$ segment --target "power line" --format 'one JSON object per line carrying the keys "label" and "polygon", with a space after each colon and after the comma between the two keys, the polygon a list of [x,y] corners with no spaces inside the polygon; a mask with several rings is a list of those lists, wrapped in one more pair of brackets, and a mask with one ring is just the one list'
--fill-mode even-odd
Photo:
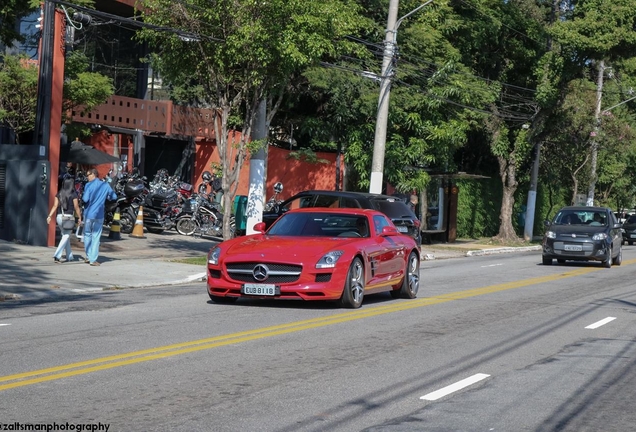
{"label": "power line", "polygon": [[211,41],[224,42],[224,40],[212,36],[194,33],[170,27],[154,25],[133,19],[119,16],[91,9],[61,0],[48,0],[53,3],[69,7],[93,16],[95,16],[109,20],[113,20],[121,23],[130,25],[137,28],[144,28],[156,31],[174,34],[178,36],[195,40],[204,39]]}

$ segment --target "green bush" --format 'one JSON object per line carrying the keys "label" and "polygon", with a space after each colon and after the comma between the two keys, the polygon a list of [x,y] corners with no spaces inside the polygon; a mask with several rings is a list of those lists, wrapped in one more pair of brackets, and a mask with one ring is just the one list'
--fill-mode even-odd
{"label": "green bush", "polygon": [[[500,225],[500,217],[502,194],[502,186],[500,178],[489,178],[491,179],[468,180],[459,180],[455,183],[459,187],[457,221],[457,238],[471,238],[492,237],[498,234]],[[544,232],[543,220],[552,218],[561,207],[569,204],[568,192],[564,190],[552,191],[551,196],[549,191],[539,183],[535,205],[535,214],[533,228],[533,236],[541,236]],[[512,220],[513,226],[521,238],[524,232],[519,215],[526,208],[529,186],[521,183],[516,192]]]}

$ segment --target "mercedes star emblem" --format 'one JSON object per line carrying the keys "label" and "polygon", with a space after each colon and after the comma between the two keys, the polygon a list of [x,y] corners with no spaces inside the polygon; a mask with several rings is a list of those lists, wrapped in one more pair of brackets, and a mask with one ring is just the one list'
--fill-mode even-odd
{"label": "mercedes star emblem", "polygon": [[266,280],[268,277],[269,268],[264,264],[257,264],[253,269],[253,273],[254,279],[261,282]]}

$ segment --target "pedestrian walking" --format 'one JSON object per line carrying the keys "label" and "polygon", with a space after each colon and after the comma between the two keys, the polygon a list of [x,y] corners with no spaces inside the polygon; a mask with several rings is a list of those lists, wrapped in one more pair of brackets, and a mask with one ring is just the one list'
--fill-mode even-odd
{"label": "pedestrian walking", "polygon": [[86,256],[85,262],[93,266],[99,266],[100,264],[97,260],[99,253],[99,249],[104,219],[105,205],[105,200],[116,200],[118,196],[107,182],[100,181],[96,168],[90,168],[87,173],[88,182],[85,187],[82,195],[82,199],[84,203],[84,232],[83,237]]}
{"label": "pedestrian walking", "polygon": [[213,178],[213,179],[211,183],[212,190],[214,194],[214,201],[219,204],[223,203],[222,202],[223,193],[222,184],[222,178],[219,177],[215,174],[214,173]]}
{"label": "pedestrian walking", "polygon": [[417,195],[413,194],[410,195],[410,200],[408,204],[409,207],[416,215],[417,216],[419,212],[418,203],[418,199]]}
{"label": "pedestrian walking", "polygon": [[78,217],[79,224],[82,220],[78,195],[75,189],[75,183],[73,177],[68,177],[63,180],[61,189],[55,197],[53,205],[47,217],[47,223],[50,223],[53,215],[56,214],[56,222],[60,229],[62,236],[53,257],[56,264],[61,262],[62,251],[66,251],[66,262],[74,261],[74,257],[72,251],[70,241],[70,236],[75,225],[75,219],[74,212]]}

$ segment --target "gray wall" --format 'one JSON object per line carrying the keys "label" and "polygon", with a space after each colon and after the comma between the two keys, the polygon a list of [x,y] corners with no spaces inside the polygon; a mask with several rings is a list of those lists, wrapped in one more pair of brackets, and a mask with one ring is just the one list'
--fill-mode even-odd
{"label": "gray wall", "polygon": [[51,182],[50,175],[50,163],[39,155],[40,145],[0,145],[0,179],[0,232],[0,239],[38,246],[46,246],[48,238],[48,226],[46,222],[46,217],[48,210],[48,196]]}

